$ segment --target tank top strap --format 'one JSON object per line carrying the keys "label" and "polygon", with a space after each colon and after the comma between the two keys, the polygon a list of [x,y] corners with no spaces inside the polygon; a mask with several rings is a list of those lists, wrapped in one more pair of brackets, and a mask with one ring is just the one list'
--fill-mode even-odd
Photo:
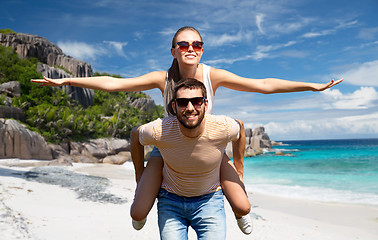
{"label": "tank top strap", "polygon": [[210,71],[211,67],[207,65],[203,64],[203,82],[206,88],[207,94],[208,104],[208,108],[207,113],[211,114],[213,110],[214,94],[210,77]]}

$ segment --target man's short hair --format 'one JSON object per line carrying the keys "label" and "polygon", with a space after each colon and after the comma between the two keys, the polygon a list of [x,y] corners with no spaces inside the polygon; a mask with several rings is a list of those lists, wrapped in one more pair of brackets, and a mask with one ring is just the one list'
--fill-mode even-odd
{"label": "man's short hair", "polygon": [[180,80],[177,84],[174,90],[173,99],[173,100],[177,98],[177,91],[182,88],[191,89],[201,89],[203,98],[204,97],[207,98],[207,93],[205,85],[200,81],[193,78],[187,78]]}

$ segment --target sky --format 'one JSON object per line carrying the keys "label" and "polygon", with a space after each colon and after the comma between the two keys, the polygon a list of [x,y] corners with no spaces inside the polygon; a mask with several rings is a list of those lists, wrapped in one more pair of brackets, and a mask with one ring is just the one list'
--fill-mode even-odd
{"label": "sky", "polygon": [[[170,50],[173,35],[181,26],[192,26],[200,30],[204,43],[204,52],[201,62],[216,68],[224,69],[246,78],[277,78],[295,81],[325,83],[333,79],[344,79],[343,83],[323,92],[311,92],[268,94],[241,92],[223,88],[217,89],[213,114],[221,114],[242,120],[247,128],[263,126],[272,140],[336,139],[357,138],[378,138],[378,0],[235,0],[147,1],[143,0],[57,1],[0,0],[0,29],[8,28],[21,33],[27,33],[43,37],[58,45],[66,54],[91,64],[94,71],[118,74],[125,78],[139,76],[149,72],[167,70],[173,60]],[[159,104],[163,104],[160,90],[146,91]]]}

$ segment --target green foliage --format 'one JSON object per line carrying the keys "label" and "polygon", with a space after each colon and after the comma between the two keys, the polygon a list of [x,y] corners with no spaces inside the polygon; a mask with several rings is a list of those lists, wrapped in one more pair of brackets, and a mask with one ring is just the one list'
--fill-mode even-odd
{"label": "green foliage", "polygon": [[17,33],[10,29],[0,29],[0,33],[4,34],[11,33],[15,33],[15,34]]}
{"label": "green foliage", "polygon": [[62,66],[58,65],[57,65],[53,67],[61,69],[63,70],[67,73],[68,73],[72,75],[73,73],[67,69]]}
{"label": "green foliage", "polygon": [[[107,92],[95,90],[95,94],[92,107],[84,108],[63,91],[59,88],[45,87],[41,87],[35,83],[31,83],[29,79],[39,79],[43,76],[36,71],[37,59],[20,59],[12,49],[0,46],[0,83],[11,81],[19,81],[21,84],[21,97],[17,98],[13,98],[13,106],[20,107],[26,113],[26,124],[34,131],[38,131],[48,142],[76,141],[90,138],[109,137],[128,138],[132,128],[163,116],[164,110],[162,106],[156,106],[156,108],[148,112],[133,108],[129,103],[139,97],[147,97],[144,93],[124,92]],[[117,75],[111,75],[114,77],[121,77]],[[104,74],[96,73],[99,76]]]}
{"label": "green foliage", "polygon": [[0,94],[0,107],[2,105],[6,105],[6,98],[7,98],[6,94]]}

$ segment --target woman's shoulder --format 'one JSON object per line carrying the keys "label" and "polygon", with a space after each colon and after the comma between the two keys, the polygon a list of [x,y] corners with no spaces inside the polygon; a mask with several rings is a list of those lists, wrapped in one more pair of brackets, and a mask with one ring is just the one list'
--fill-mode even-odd
{"label": "woman's shoulder", "polygon": [[227,71],[227,70],[210,67],[209,72],[209,74],[214,91],[216,90],[230,79],[235,76],[231,72]]}
{"label": "woman's shoulder", "polygon": [[165,79],[167,75],[167,71],[152,71],[154,72],[150,72],[149,74],[157,76],[162,78]]}

